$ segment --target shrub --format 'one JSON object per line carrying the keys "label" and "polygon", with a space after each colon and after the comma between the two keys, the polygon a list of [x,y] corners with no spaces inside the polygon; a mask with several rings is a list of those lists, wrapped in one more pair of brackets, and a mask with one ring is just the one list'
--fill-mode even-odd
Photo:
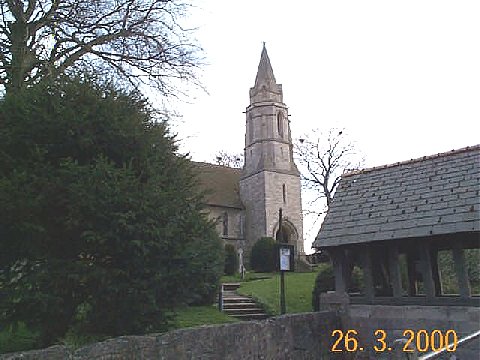
{"label": "shrub", "polygon": [[222,244],[211,223],[202,212],[203,204],[190,161],[177,153],[176,140],[169,133],[166,121],[158,118],[140,93],[126,91],[85,79],[63,77],[53,82],[44,82],[18,93],[8,94],[0,101],[0,239],[0,328],[20,323],[39,334],[43,346],[49,345],[68,334],[113,336],[167,330],[170,310],[182,303],[204,303],[212,301],[223,269],[224,261]]}
{"label": "shrub", "polygon": [[271,272],[276,270],[275,255],[275,251],[276,243],[274,239],[270,237],[263,237],[254,244],[251,250],[250,265],[253,270],[257,272]]}
{"label": "shrub", "polygon": [[312,307],[314,311],[319,311],[319,304],[320,294],[325,292],[334,290],[335,285],[334,284],[334,278],[333,269],[331,264],[322,264],[318,267],[320,269],[316,278],[314,288],[312,292]]}
{"label": "shrub", "polygon": [[[189,290],[184,293],[183,301],[189,305],[209,305],[214,303],[224,265],[224,251],[222,246],[222,242],[214,228],[210,227],[200,234],[193,238],[189,247],[183,254],[183,262],[186,265],[178,270],[183,270],[184,274],[177,274],[177,279],[184,279],[187,281],[183,289]],[[183,300],[179,299],[180,303]]]}
{"label": "shrub", "polygon": [[230,244],[226,244],[225,247],[225,259],[224,274],[227,275],[234,275],[238,267],[238,263],[237,254],[234,246]]}

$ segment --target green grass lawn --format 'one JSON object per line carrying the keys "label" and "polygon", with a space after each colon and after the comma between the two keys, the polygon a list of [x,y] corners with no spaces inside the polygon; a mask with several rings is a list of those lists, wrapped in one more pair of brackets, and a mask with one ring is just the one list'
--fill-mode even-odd
{"label": "green grass lawn", "polygon": [[175,323],[175,329],[191,327],[203,325],[218,324],[237,322],[240,320],[229,316],[222,312],[220,312],[216,306],[193,306],[182,308],[177,310],[177,315]]}
{"label": "green grass lawn", "polygon": [[[286,308],[287,313],[293,313],[308,312],[312,311],[312,293],[317,273],[313,272],[310,273],[285,273]],[[243,282],[238,290],[240,294],[251,296],[264,305],[266,310],[272,315],[276,315],[280,314],[280,274],[271,274],[271,278],[253,281]]]}
{"label": "green grass lawn", "polygon": [[250,281],[262,279],[272,278],[275,274],[271,273],[250,272],[246,272],[245,275],[244,279],[241,279],[241,275],[237,273],[237,274],[229,276],[227,275],[222,276],[220,282],[223,283],[234,283]]}
{"label": "green grass lawn", "polygon": [[[238,292],[253,297],[263,304],[268,312],[273,315],[280,314],[279,297],[280,279],[279,274],[263,273],[247,273],[243,283],[239,276],[223,277],[221,282],[242,282],[241,286]],[[311,312],[311,298],[316,272],[310,273],[286,273],[285,280],[287,313]],[[196,306],[176,309],[176,319],[172,330],[203,325],[230,323],[239,321],[219,311],[215,306]],[[16,329],[0,329],[0,353],[28,350],[34,348],[36,336],[22,324]],[[72,344],[72,339],[64,339],[63,343]],[[78,346],[83,344],[76,344]]]}

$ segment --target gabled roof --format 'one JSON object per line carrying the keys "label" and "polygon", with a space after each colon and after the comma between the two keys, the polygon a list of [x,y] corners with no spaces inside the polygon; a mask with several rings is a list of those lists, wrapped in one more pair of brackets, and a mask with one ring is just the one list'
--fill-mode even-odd
{"label": "gabled roof", "polygon": [[355,172],[344,175],[335,194],[332,204],[313,245],[318,248],[357,243],[416,237],[427,237],[442,234],[450,234],[464,232],[480,232],[480,145],[474,146],[413,160]]}
{"label": "gabled roof", "polygon": [[197,171],[198,177],[203,190],[207,190],[206,199],[207,205],[229,207],[243,209],[239,193],[239,183],[242,169],[233,168],[201,162],[193,162],[194,167]]}

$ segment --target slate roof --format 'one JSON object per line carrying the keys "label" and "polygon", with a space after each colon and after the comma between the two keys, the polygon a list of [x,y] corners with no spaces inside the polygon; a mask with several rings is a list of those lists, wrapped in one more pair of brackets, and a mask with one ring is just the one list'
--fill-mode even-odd
{"label": "slate roof", "polygon": [[422,158],[351,173],[344,175],[335,194],[332,204],[313,245],[318,248],[347,244],[416,237],[427,237],[442,234],[449,234],[463,232],[480,232],[480,145],[474,146]]}
{"label": "slate roof", "polygon": [[241,209],[244,208],[240,199],[239,190],[239,183],[242,169],[240,169],[200,162],[193,162],[194,168],[197,170],[200,183],[203,189],[207,191],[206,198],[208,205],[229,207]]}

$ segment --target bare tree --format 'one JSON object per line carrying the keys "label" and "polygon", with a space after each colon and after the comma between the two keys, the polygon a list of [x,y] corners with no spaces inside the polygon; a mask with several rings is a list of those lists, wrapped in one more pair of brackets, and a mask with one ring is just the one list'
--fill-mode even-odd
{"label": "bare tree", "polygon": [[215,163],[218,165],[226,166],[234,168],[242,168],[244,163],[244,155],[242,154],[234,154],[226,152],[226,151],[221,150],[216,153],[215,158]]}
{"label": "bare tree", "polygon": [[[349,141],[343,129],[332,128],[328,132],[323,133],[318,130],[311,131],[311,134],[297,140],[294,146],[295,153],[301,174],[303,188],[314,193],[313,197],[309,204],[308,212],[320,215],[327,211],[332,201],[334,193],[338,185],[342,175],[346,172],[359,169],[363,163],[363,158],[356,150],[353,142]],[[320,206],[319,202],[324,202]]]}
{"label": "bare tree", "polygon": [[198,62],[197,53],[199,48],[192,44],[189,35],[190,31],[181,27],[179,20],[185,15],[188,6],[179,0],[0,0],[0,83],[8,91],[22,88],[46,76],[58,74],[73,68],[89,67],[109,73],[113,72],[137,86],[141,83],[154,84],[164,95],[172,91],[169,80],[176,78],[190,80],[194,79],[194,70]]}

